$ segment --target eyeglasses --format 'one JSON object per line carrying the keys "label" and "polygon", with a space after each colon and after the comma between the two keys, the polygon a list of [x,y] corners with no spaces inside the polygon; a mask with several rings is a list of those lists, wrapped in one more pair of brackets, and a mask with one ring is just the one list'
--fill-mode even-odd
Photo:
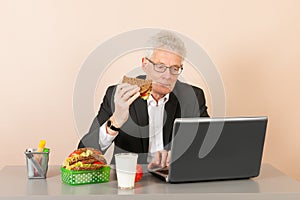
{"label": "eyeglasses", "polygon": [[169,67],[163,64],[159,63],[155,63],[149,59],[150,58],[145,57],[147,61],[148,60],[153,66],[155,71],[162,73],[164,73],[168,67],[168,70],[169,68],[171,74],[175,75],[179,75],[182,71],[183,70],[182,63],[180,66],[176,65],[171,66]]}

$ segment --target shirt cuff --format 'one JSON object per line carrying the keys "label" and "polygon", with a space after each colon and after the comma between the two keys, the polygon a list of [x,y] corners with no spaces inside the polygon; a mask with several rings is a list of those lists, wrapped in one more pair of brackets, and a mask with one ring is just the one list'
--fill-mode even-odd
{"label": "shirt cuff", "polygon": [[109,147],[112,143],[115,138],[118,134],[114,136],[111,135],[107,133],[106,128],[106,126],[107,122],[106,122],[100,127],[99,136],[99,143],[102,151],[103,151]]}

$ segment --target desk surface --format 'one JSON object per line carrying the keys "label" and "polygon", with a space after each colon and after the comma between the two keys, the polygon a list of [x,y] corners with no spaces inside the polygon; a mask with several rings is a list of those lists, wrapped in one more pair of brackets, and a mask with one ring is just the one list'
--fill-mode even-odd
{"label": "desk surface", "polygon": [[241,199],[247,197],[247,199],[300,199],[300,183],[284,174],[269,164],[263,164],[261,170],[260,176],[252,179],[242,180],[221,181],[201,182],[194,183],[174,184],[166,183],[154,177],[150,174],[146,174],[140,182],[136,183],[134,190],[128,191],[123,191],[118,189],[114,173],[112,173],[111,181],[107,183],[83,185],[77,186],[70,186],[61,182],[59,166],[50,166],[47,175],[47,179],[27,179],[25,166],[5,166],[0,172],[0,198],[15,198],[50,199],[51,197],[57,199],[98,199],[102,198],[119,199],[182,199],[197,199],[201,198],[208,199]]}

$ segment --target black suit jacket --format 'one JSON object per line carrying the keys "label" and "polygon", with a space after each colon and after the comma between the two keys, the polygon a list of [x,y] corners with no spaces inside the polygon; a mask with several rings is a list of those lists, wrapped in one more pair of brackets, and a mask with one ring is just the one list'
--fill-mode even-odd
{"label": "black suit jacket", "polygon": [[[173,121],[174,123],[175,118],[190,117],[209,117],[207,110],[205,98],[202,89],[177,81],[173,91],[170,93],[169,100],[165,105],[163,133],[163,140],[165,149],[169,150],[172,137]],[[114,140],[115,146],[114,154],[122,152],[130,152],[139,153],[138,162],[141,163],[147,163],[147,155],[149,147],[149,129],[147,101],[146,101],[138,97],[132,104],[129,109],[129,119],[121,128],[118,135]],[[77,148],[88,147],[92,147],[100,150],[99,139],[99,127],[103,124],[110,118],[114,111],[114,93],[117,86],[110,86],[107,90],[99,111],[97,117],[95,118],[89,131],[81,140]]]}

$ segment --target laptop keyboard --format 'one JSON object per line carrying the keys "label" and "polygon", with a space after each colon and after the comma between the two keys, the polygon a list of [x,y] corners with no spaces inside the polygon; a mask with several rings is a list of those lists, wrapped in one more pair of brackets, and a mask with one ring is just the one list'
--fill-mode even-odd
{"label": "laptop keyboard", "polygon": [[167,169],[160,169],[156,171],[165,175],[168,175],[169,174],[169,170]]}

